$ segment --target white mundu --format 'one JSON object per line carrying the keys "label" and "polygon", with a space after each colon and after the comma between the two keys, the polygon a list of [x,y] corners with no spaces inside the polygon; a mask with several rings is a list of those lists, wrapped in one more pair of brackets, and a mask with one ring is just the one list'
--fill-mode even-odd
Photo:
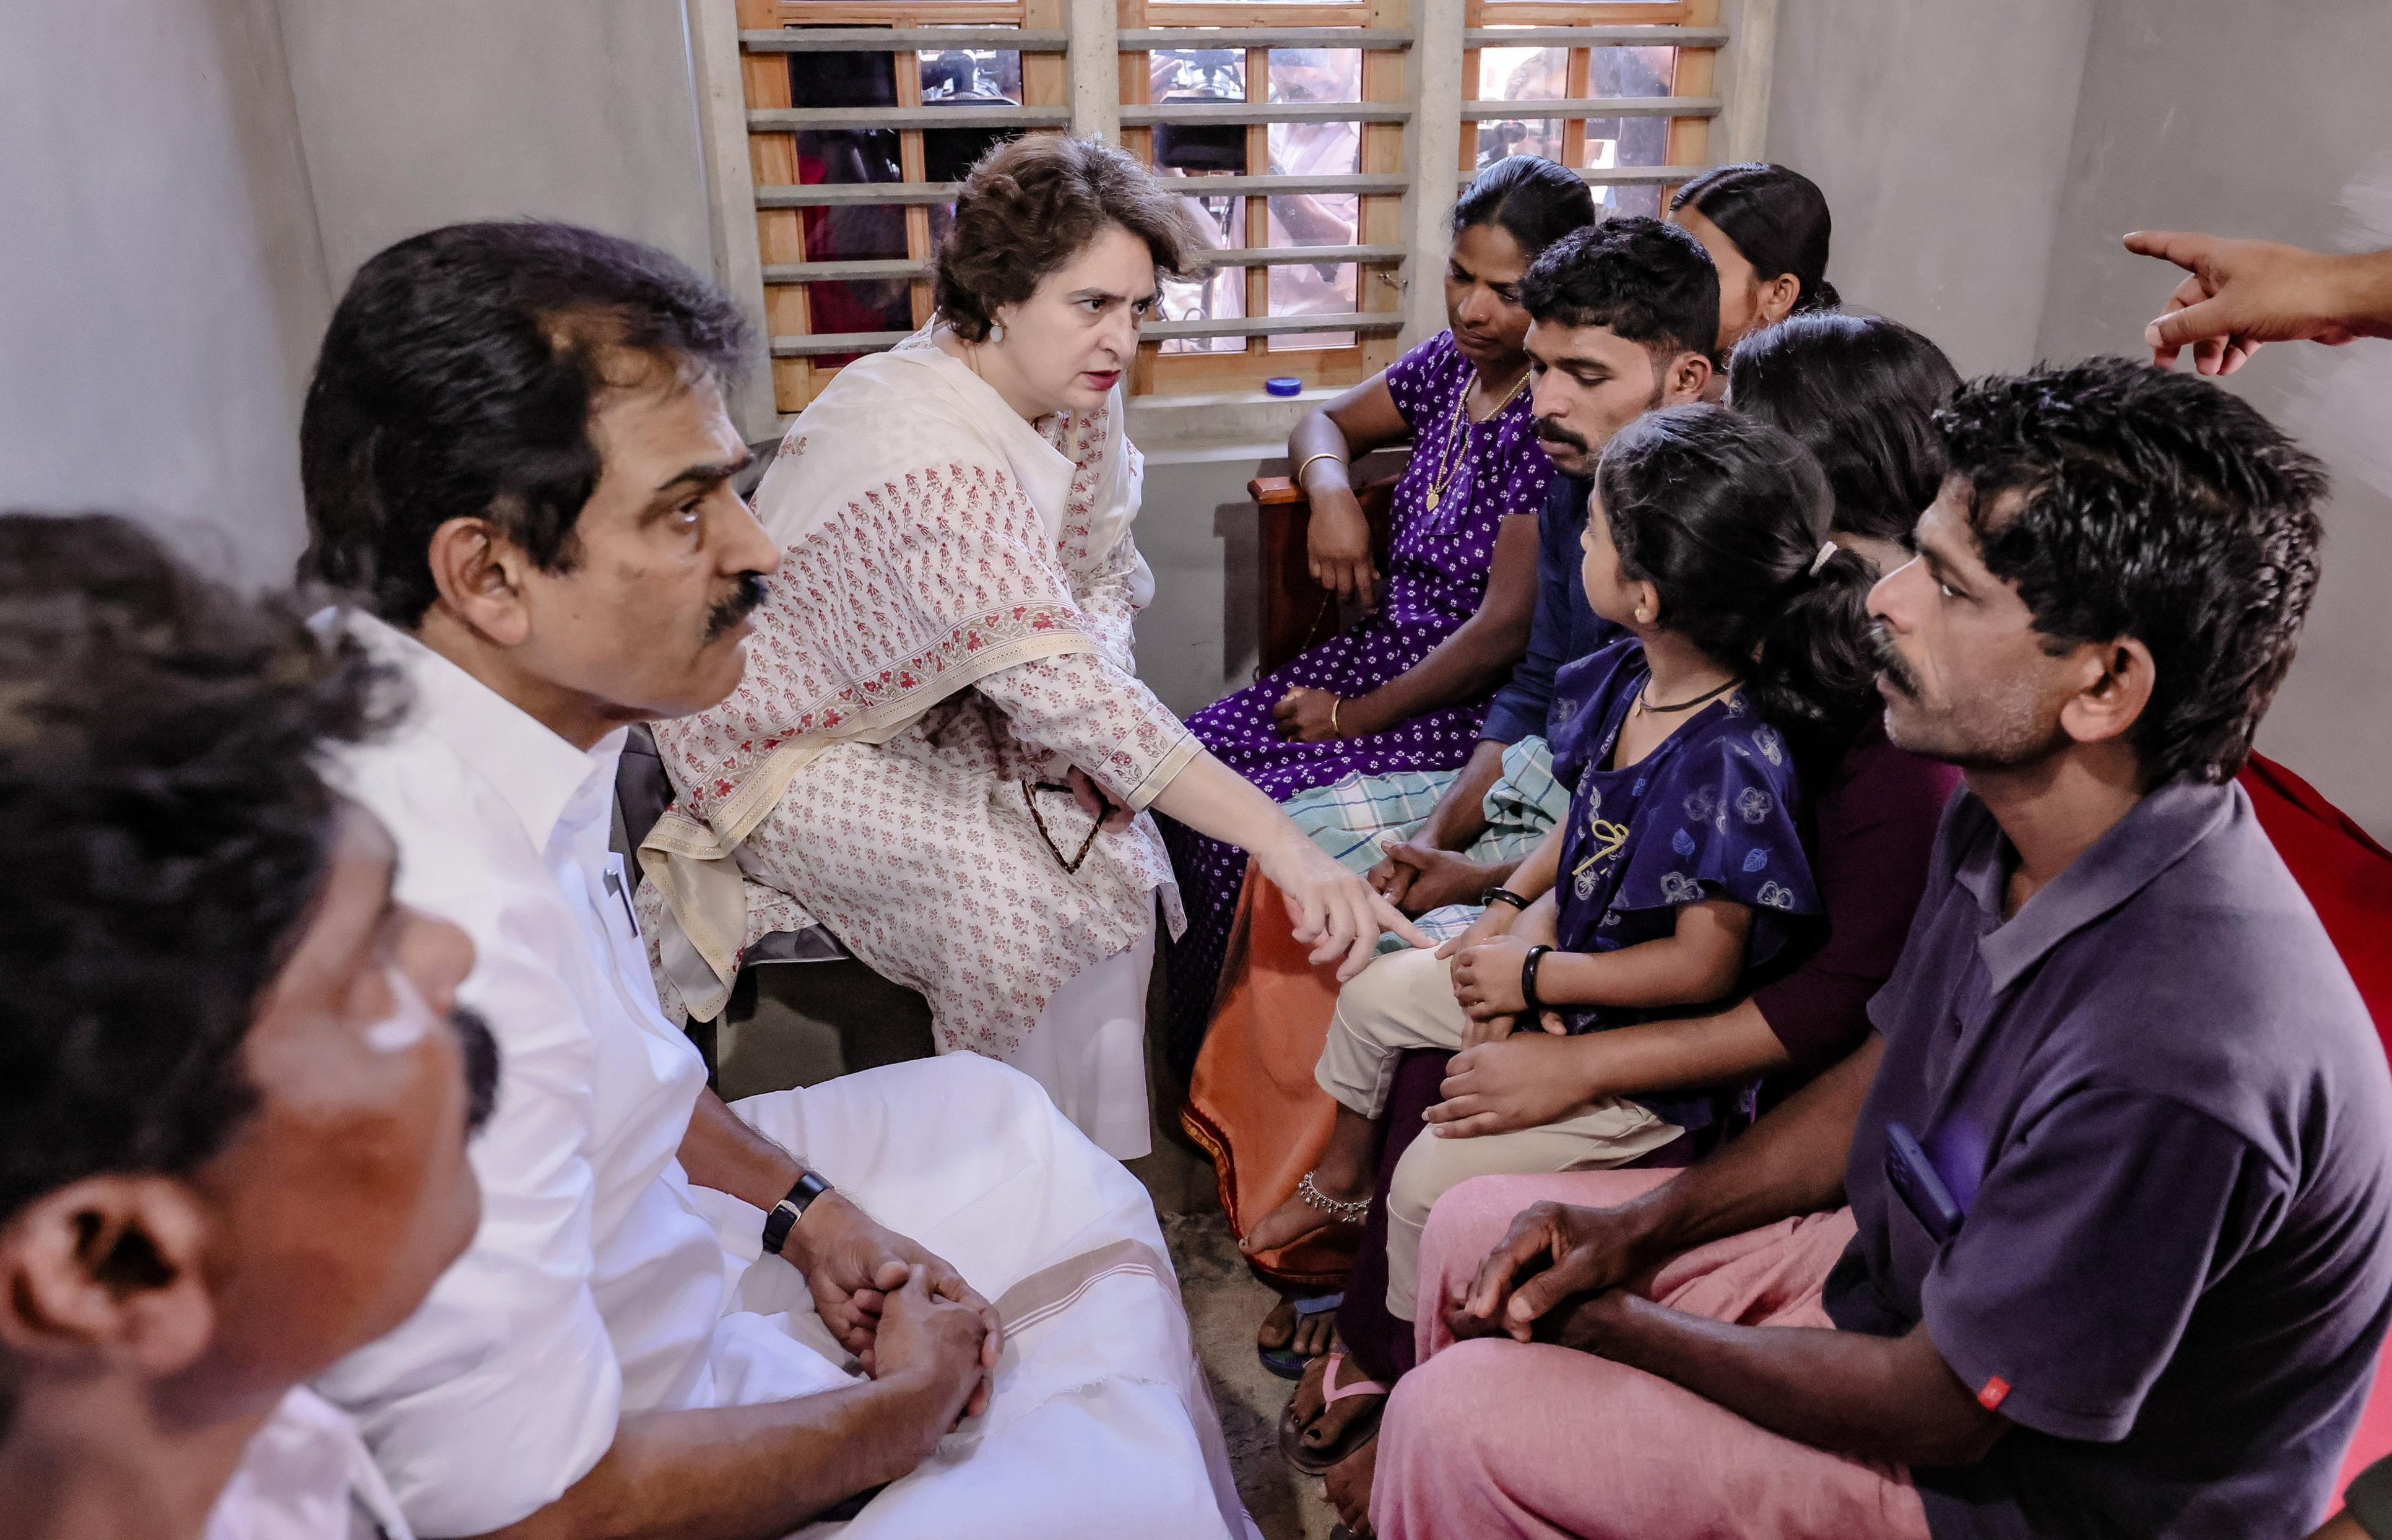
{"label": "white mundu", "polygon": [[[605,1453],[624,1413],[787,1400],[851,1382],[851,1375],[794,1268],[760,1251],[760,1212],[685,1180],[677,1154],[706,1076],[695,1047],[661,1016],[619,860],[606,848],[619,732],[585,755],[410,637],[354,615],[342,622],[404,674],[414,702],[398,731],[341,757],[335,779],[386,823],[400,848],[398,898],[463,926],[480,951],[461,998],[488,1017],[504,1053],[499,1107],[473,1149],[486,1210],[474,1243],[400,1329],[334,1366],[316,1387],[355,1417],[410,1522],[423,1535],[479,1534],[518,1521],[562,1495]],[[991,1405],[844,1527],[850,1536],[1126,1534],[1150,1540],[1249,1534],[1161,1236],[1143,1186],[1065,1120],[1026,1076],[969,1054],[890,1067],[736,1104],[736,1113],[827,1177],[879,1222],[946,1258],[997,1307],[1008,1328]]]}

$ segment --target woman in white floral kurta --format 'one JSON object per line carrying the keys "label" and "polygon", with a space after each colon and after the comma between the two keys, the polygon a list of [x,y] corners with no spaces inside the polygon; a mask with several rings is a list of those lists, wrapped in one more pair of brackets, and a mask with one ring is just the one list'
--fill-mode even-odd
{"label": "woman in white floral kurta", "polygon": [[[875,970],[929,997],[941,1051],[972,1050],[1012,1063],[1044,1082],[1064,1113],[1119,1157],[1148,1149],[1142,1025],[1158,897],[1176,933],[1178,898],[1148,805],[1252,850],[1268,872],[1286,871],[1297,934],[1362,964],[1382,925],[1409,928],[1373,892],[1319,852],[1266,796],[1216,761],[1135,676],[1131,628],[1153,584],[1128,532],[1140,498],[1141,459],[1124,434],[1120,383],[1170,240],[1176,205],[1126,156],[1073,141],[1045,138],[999,147],[967,183],[941,271],[942,319],[890,352],[852,363],[791,427],[754,503],[785,558],[754,623],[747,679],[722,705],[656,731],[679,801],[642,848],[659,982],[669,1005],[715,1015],[735,976],[738,952],[760,935],[818,920]],[[974,293],[971,240],[1031,240],[1026,221],[1066,227],[1042,274],[1033,249],[990,282],[1030,293]],[[1075,196],[1088,236],[1066,251]]]}

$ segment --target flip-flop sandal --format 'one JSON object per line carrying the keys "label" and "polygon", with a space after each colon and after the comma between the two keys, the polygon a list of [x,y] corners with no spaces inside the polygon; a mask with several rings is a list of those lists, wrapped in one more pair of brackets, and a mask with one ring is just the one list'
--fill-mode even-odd
{"label": "flip-flop sandal", "polygon": [[1266,1350],[1257,1344],[1257,1353],[1262,1365],[1274,1376],[1290,1380],[1301,1380],[1310,1361],[1294,1349],[1294,1336],[1301,1335],[1305,1320],[1337,1311],[1342,1305],[1342,1292],[1293,1300],[1297,1321],[1288,1346]]}
{"label": "flip-flop sandal", "polygon": [[1296,1422],[1293,1409],[1294,1396],[1282,1412],[1279,1428],[1279,1448],[1288,1464],[1305,1475],[1322,1476],[1376,1435],[1390,1388],[1368,1379],[1339,1384],[1339,1371],[1349,1360],[1345,1352],[1329,1353],[1324,1377],[1323,1414],[1339,1401],[1355,1395],[1371,1394],[1380,1397],[1379,1403],[1355,1418],[1332,1445],[1317,1450],[1303,1443],[1304,1427]]}

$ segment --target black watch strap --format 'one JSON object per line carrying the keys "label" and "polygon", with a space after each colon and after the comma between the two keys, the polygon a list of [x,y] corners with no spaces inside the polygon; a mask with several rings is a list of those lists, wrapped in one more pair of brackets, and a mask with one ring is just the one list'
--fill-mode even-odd
{"label": "black watch strap", "polygon": [[1480,899],[1482,907],[1502,902],[1523,912],[1530,906],[1530,900],[1507,887],[1497,886],[1485,890]]}
{"label": "black watch strap", "polygon": [[789,1192],[767,1215],[762,1233],[763,1251],[776,1255],[780,1254],[791,1231],[808,1208],[822,1196],[834,1190],[829,1183],[814,1171],[807,1170]]}
{"label": "black watch strap", "polygon": [[1537,977],[1542,958],[1554,950],[1552,946],[1540,945],[1530,948],[1522,964],[1521,984],[1524,1000],[1524,1017],[1532,1029],[1539,1021],[1544,1008],[1538,992]]}

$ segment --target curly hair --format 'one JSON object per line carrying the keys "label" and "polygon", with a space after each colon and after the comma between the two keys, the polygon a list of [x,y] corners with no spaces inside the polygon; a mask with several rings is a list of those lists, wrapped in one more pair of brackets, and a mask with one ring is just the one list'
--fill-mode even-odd
{"label": "curly hair", "polygon": [[2220,783],[2242,770],[2258,724],[2288,670],[2319,579],[2321,528],[2317,508],[2329,490],[2323,467],[2251,406],[2205,380],[2117,357],[1972,382],[1935,416],[1952,472],[1970,484],[1970,521],[1988,571],[2016,589],[2052,653],[2133,636],[2151,651],[2156,676],[2152,696],[2130,739],[2152,786],[2181,777]]}
{"label": "curly hair", "polygon": [[359,592],[381,619],[411,629],[437,596],[427,556],[433,533],[452,518],[488,518],[545,572],[570,572],[578,560],[577,520],[599,483],[604,462],[588,427],[604,393],[626,383],[625,358],[729,382],[743,361],[748,329],[730,299],[668,253],[630,240],[566,224],[523,221],[453,225],[402,240],[368,260],[351,281],[328,327],[302,415],[300,459],[310,542],[300,565],[303,576]]}
{"label": "curly hair", "polygon": [[1534,261],[1521,285],[1521,304],[1536,322],[1572,328],[1605,328],[1658,356],[1691,352],[1712,357],[1719,331],[1719,288],[1716,269],[1706,249],[1687,231],[1644,216],[1619,216],[1561,237]]}
{"label": "curly hair", "polygon": [[190,575],[138,527],[118,516],[0,513],[0,842],[12,862],[0,910],[0,1223],[45,1191],[107,1171],[188,1173],[222,1149],[257,1104],[241,1052],[259,998],[296,942],[327,874],[335,797],[316,768],[321,746],[370,736],[396,705],[392,686],[352,643],[319,641],[286,601],[252,601]]}
{"label": "curly hair", "polygon": [[1098,143],[1053,135],[1025,136],[994,147],[974,164],[957,195],[953,224],[936,256],[933,284],[938,315],[967,343],[987,339],[998,310],[1028,300],[1049,274],[1082,252],[1109,226],[1124,229],[1146,244],[1160,277],[1181,278],[1194,271],[1206,246],[1179,199],[1127,153]]}

